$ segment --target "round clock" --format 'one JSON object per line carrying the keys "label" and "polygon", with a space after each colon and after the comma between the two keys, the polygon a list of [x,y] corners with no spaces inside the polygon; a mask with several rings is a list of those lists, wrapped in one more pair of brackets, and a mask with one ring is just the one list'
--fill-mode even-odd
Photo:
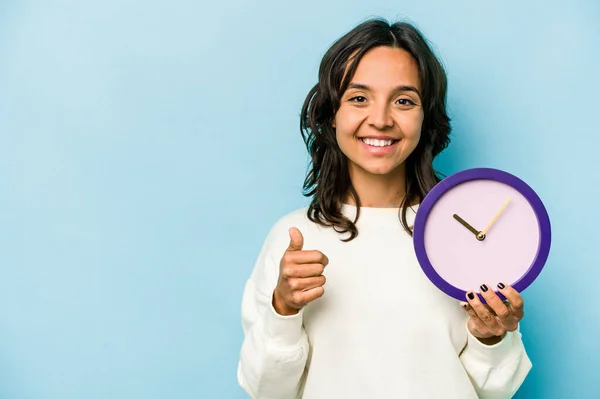
{"label": "round clock", "polygon": [[504,171],[488,168],[475,168],[458,172],[443,179],[425,196],[415,216],[413,240],[417,258],[422,269],[432,283],[451,297],[464,301],[467,292],[474,291],[483,300],[479,288],[484,282],[497,292],[497,284],[501,282],[510,285],[520,293],[535,280],[544,266],[549,254],[551,239],[551,228],[548,214],[541,200],[534,190],[518,177]]}

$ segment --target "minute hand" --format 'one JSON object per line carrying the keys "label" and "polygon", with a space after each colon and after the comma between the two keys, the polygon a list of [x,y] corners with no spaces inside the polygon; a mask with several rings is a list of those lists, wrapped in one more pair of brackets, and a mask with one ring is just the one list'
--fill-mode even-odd
{"label": "minute hand", "polygon": [[503,211],[510,201],[511,199],[509,198],[502,206],[490,222],[482,232],[482,234],[487,234],[488,231],[492,226]]}

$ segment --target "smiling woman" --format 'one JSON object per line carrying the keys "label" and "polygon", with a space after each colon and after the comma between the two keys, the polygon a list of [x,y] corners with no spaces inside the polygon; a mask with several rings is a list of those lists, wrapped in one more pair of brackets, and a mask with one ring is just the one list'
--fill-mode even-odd
{"label": "smiling woman", "polygon": [[[402,223],[407,233],[412,234],[406,219],[407,207],[419,202],[440,179],[433,170],[432,161],[449,144],[450,120],[446,111],[446,99],[447,81],[444,69],[427,44],[425,38],[409,23],[397,23],[391,31],[388,24],[374,21],[351,31],[329,49],[323,57],[319,74],[319,81],[308,94],[302,110],[301,128],[312,159],[312,167],[305,180],[304,194],[313,198],[307,216],[316,223],[350,233],[349,240],[354,239],[358,233],[354,222],[341,214],[341,205],[347,202],[357,206],[359,216],[361,205],[372,206],[383,196],[386,207],[398,204],[402,211]],[[378,192],[365,187],[365,179],[377,182]],[[370,174],[378,175],[376,179],[369,179]]]}
{"label": "smiling woman", "polygon": [[497,285],[511,306],[501,301],[493,289],[481,288],[489,308],[469,292],[463,310],[457,300],[439,291],[420,270],[415,254],[411,227],[421,201],[440,180],[433,169],[433,160],[449,143],[450,124],[446,111],[446,74],[420,32],[410,24],[370,20],[358,26],[335,43],[323,57],[318,82],[309,93],[302,108],[301,130],[312,162],[304,183],[305,195],[313,197],[310,206],[286,214],[272,227],[245,287],[242,303],[242,318],[245,336],[238,368],[238,382],[251,397],[264,399],[321,398],[509,398],[515,393],[532,367],[518,331],[518,322],[523,316],[521,296],[509,285]]}

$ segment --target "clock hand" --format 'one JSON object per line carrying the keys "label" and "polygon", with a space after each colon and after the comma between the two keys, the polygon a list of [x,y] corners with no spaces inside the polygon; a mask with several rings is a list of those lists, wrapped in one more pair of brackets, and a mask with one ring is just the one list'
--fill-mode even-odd
{"label": "clock hand", "polygon": [[482,234],[486,234],[489,229],[490,229],[496,220],[500,215],[503,211],[510,201],[511,199],[509,198],[502,206],[487,226],[482,232]]}
{"label": "clock hand", "polygon": [[478,231],[469,224],[466,221],[456,214],[454,214],[453,217],[460,223],[475,235],[477,236],[480,232]]}

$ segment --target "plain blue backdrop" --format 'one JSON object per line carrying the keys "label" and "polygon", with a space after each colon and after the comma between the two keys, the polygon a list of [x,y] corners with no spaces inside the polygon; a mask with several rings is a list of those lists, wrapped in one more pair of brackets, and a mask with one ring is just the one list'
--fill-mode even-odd
{"label": "plain blue backdrop", "polygon": [[521,330],[534,366],[517,398],[599,398],[600,341],[598,235],[599,168],[600,8],[598,1],[353,1],[242,1],[199,2],[190,0],[18,1],[5,0],[0,3],[0,398],[14,399],[245,398],[235,378],[242,337],[240,307],[242,291],[269,227],[282,215],[307,203],[300,190],[308,161],[298,129],[300,106],[316,79],[319,60],[332,42],[369,16],[411,20],[422,29],[447,67],[449,78],[449,106],[453,124],[453,143],[435,164],[445,175],[468,167],[495,166],[516,173],[540,193],[551,216],[554,242],[546,269],[524,294],[527,308]]}

